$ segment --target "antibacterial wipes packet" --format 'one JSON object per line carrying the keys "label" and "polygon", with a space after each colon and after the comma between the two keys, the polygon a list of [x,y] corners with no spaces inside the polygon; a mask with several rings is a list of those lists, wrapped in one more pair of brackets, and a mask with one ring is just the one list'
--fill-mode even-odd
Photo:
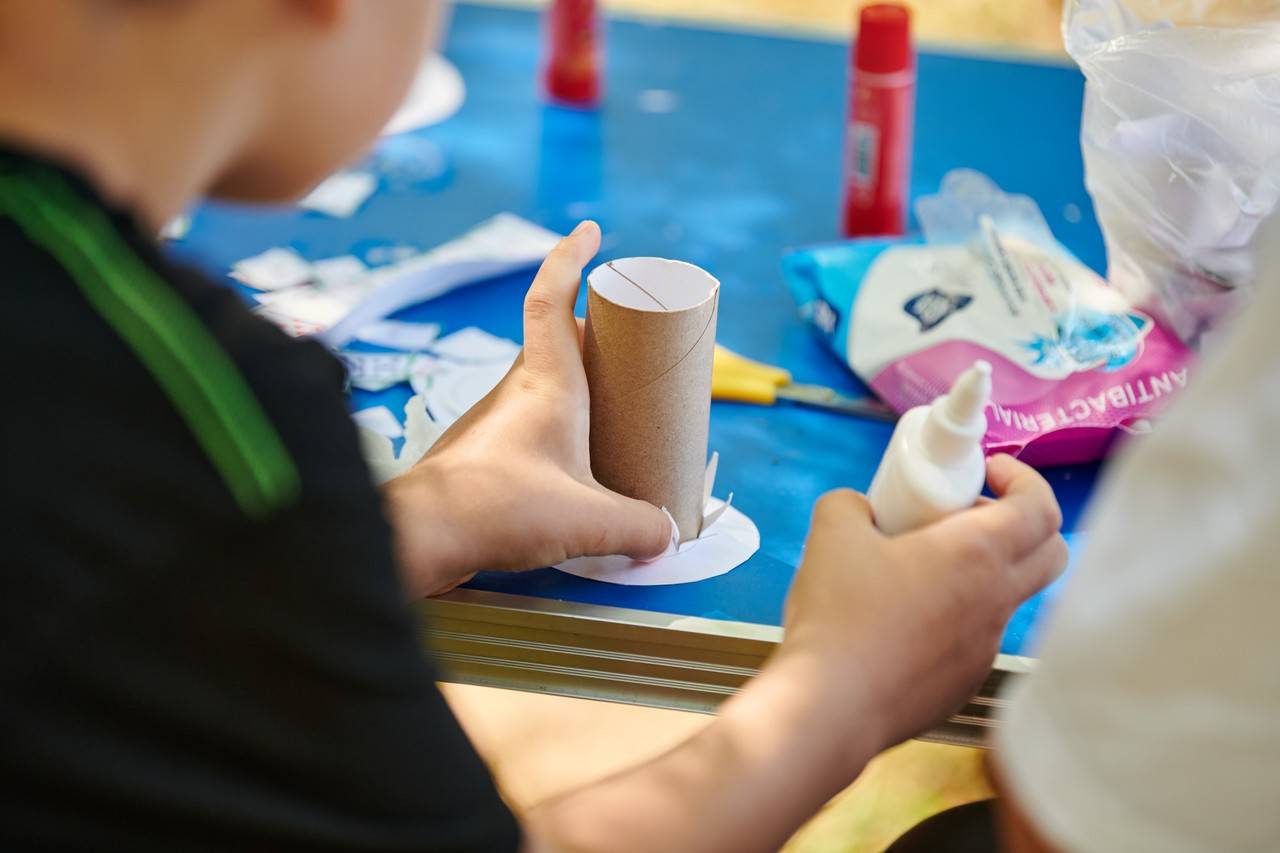
{"label": "antibacterial wipes packet", "polygon": [[862,240],[798,250],[783,257],[784,273],[801,312],[860,379],[899,413],[943,395],[962,372],[980,358],[992,364],[992,389],[983,448],[989,453],[1008,452],[1040,466],[1090,461],[1104,456],[1117,435],[1149,431],[1154,417],[1187,383],[1194,355],[1177,337],[1137,308],[1053,240],[1036,207],[1027,197],[1005,195],[983,175],[965,170],[947,175],[940,195],[922,199],[916,208],[926,237],[906,240]]}

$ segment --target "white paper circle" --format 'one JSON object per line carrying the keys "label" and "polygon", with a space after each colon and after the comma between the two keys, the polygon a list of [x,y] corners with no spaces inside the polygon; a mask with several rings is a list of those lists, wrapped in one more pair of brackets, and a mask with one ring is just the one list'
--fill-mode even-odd
{"label": "white paper circle", "polygon": [[459,71],[451,62],[438,54],[432,53],[425,57],[403,102],[384,128],[381,135],[386,136],[407,132],[438,123],[452,116],[461,106],[465,99],[465,84]]}
{"label": "white paper circle", "polygon": [[588,276],[588,286],[600,296],[617,305],[641,311],[654,312],[682,311],[699,305],[712,298],[719,288],[719,281],[702,269],[686,262],[654,257],[628,257],[607,262],[594,268]]}
{"label": "white paper circle", "polygon": [[[753,521],[735,507],[730,506],[718,520],[697,539],[683,544],[676,553],[647,562],[637,561],[624,556],[582,557],[569,560],[556,566],[558,570],[587,579],[623,585],[652,586],[696,582],[724,574],[746,561],[759,549],[759,532]],[[718,498],[710,498],[706,510],[709,514],[724,503]]]}

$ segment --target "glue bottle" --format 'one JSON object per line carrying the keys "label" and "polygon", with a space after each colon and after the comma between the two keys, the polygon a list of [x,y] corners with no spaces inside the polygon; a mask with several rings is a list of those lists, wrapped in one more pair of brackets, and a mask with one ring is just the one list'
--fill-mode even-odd
{"label": "glue bottle", "polygon": [[546,94],[551,101],[568,106],[588,109],[597,106],[600,96],[598,26],[596,0],[553,0],[545,13],[546,42],[543,75],[543,83]]}
{"label": "glue bottle", "polygon": [[991,364],[981,359],[959,376],[948,393],[928,404],[909,409],[900,419],[867,493],[877,527],[887,535],[896,535],[928,524],[953,512],[972,506],[980,495],[985,478],[985,462],[981,442],[987,428],[985,408],[991,393]]}

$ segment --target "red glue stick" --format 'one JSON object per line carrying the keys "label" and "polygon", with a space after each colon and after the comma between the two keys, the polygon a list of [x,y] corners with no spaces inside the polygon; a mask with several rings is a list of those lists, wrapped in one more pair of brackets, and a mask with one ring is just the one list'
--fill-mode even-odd
{"label": "red glue stick", "polygon": [[899,235],[905,232],[916,77],[914,54],[910,38],[910,12],[903,6],[885,3],[865,6],[860,13],[860,25],[852,56],[850,111],[845,156],[843,228],[844,236]]}
{"label": "red glue stick", "polygon": [[599,99],[599,83],[597,45],[597,14],[595,0],[553,0],[546,13],[545,47],[546,55],[543,78],[545,92],[551,100],[582,107],[594,107]]}

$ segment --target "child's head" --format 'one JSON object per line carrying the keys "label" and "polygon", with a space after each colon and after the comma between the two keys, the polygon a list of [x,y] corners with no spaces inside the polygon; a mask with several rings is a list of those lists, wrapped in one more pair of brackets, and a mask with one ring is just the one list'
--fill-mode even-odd
{"label": "child's head", "polygon": [[425,51],[436,37],[444,0],[0,0],[0,135],[80,163],[106,188],[154,218],[200,194],[250,201],[281,201],[296,197],[361,152],[372,141],[404,96]]}
{"label": "child's head", "polygon": [[[256,6],[277,7],[274,12],[253,12],[265,43],[263,85],[273,88],[271,113],[259,116],[249,143],[212,188],[216,195],[252,200],[278,200],[296,196],[360,153],[376,136],[404,97],[426,49],[435,37],[442,0],[236,0]],[[228,0],[167,0],[221,5]]]}

